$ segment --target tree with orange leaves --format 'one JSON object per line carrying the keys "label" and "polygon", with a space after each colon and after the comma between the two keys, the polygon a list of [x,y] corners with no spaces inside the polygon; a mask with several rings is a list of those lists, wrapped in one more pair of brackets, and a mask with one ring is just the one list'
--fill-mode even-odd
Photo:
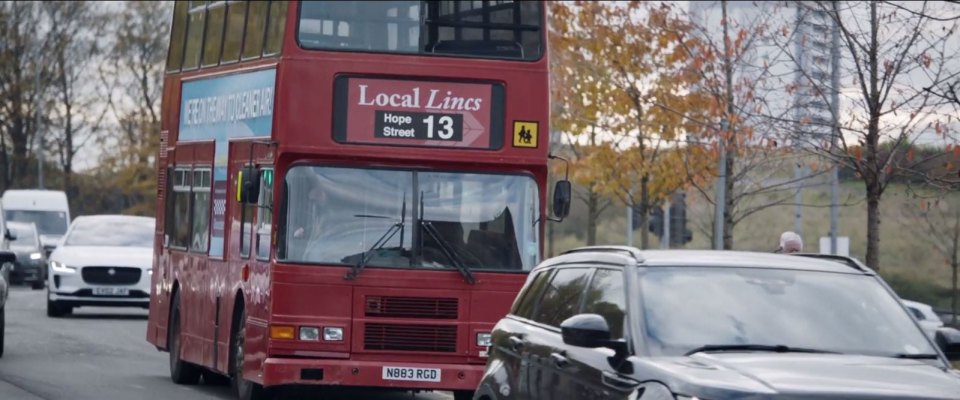
{"label": "tree with orange leaves", "polygon": [[[586,150],[573,165],[573,180],[588,187],[591,192],[616,198],[640,211],[640,226],[647,227],[649,212],[672,193],[687,184],[689,171],[706,169],[708,164],[700,151],[684,152],[684,135],[696,133],[703,126],[690,117],[704,106],[704,98],[690,88],[696,77],[688,68],[689,56],[686,50],[694,45],[688,33],[690,27],[670,5],[642,2],[614,3],[585,1],[551,3],[551,32],[554,111],[552,124],[558,131],[570,134],[572,143]],[[648,229],[642,229],[640,247],[649,248]]]}

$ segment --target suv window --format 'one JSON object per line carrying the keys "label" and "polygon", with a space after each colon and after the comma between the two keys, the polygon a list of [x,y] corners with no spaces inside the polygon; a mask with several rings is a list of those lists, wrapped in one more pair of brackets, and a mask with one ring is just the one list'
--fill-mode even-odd
{"label": "suv window", "polygon": [[539,303],[534,320],[540,323],[557,327],[566,319],[578,313],[582,302],[583,296],[593,270],[586,268],[559,269],[554,275],[549,284],[545,289]]}
{"label": "suv window", "polygon": [[609,325],[612,338],[617,339],[623,338],[624,319],[626,314],[626,304],[623,273],[619,270],[599,269],[594,276],[585,300],[583,313],[593,313],[603,316]]}
{"label": "suv window", "polygon": [[526,290],[521,293],[511,313],[514,315],[524,318],[531,319],[536,301],[543,289],[547,284],[553,270],[547,270],[536,273],[530,285],[526,287]]}

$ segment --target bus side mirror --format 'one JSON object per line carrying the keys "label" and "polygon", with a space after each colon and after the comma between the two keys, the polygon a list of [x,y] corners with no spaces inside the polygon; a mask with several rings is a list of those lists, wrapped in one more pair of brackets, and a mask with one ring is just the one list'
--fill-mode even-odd
{"label": "bus side mirror", "polygon": [[554,189],[553,204],[553,213],[555,217],[561,220],[568,216],[570,208],[572,195],[571,183],[567,180],[561,180],[556,182]]}
{"label": "bus side mirror", "polygon": [[239,171],[237,181],[237,202],[243,204],[258,204],[260,190],[259,185],[259,175],[256,168],[252,166],[246,166]]}

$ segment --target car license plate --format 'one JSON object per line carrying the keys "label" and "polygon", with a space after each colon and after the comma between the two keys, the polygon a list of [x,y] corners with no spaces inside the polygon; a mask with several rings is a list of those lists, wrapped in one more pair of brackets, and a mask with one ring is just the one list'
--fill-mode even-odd
{"label": "car license plate", "polygon": [[414,381],[433,382],[441,382],[441,370],[436,368],[424,368],[404,367],[384,366],[382,376],[384,380]]}
{"label": "car license plate", "polygon": [[129,288],[99,287],[97,288],[93,288],[93,294],[97,296],[125,296],[129,295]]}

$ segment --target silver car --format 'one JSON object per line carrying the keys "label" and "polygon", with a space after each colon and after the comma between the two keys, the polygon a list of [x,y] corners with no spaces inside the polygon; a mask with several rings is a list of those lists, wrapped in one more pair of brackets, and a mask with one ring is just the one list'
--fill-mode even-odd
{"label": "silver car", "polygon": [[51,317],[59,317],[70,313],[76,307],[86,306],[149,307],[149,299],[155,222],[153,218],[115,215],[80,216],[73,221],[64,238],[50,256],[49,268],[47,314]]}

